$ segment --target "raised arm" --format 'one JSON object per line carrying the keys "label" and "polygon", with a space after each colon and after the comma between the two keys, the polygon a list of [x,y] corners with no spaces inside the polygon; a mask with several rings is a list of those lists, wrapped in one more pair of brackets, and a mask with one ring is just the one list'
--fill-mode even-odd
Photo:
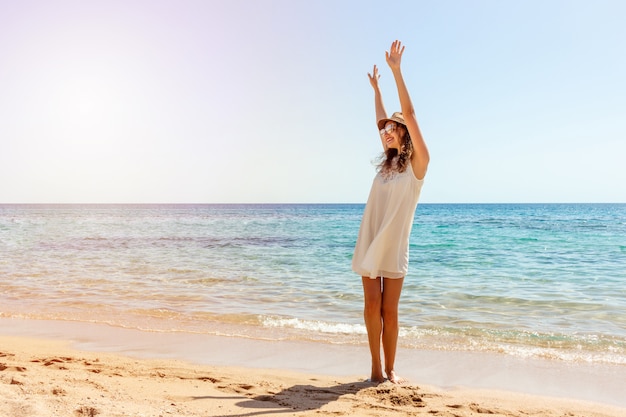
{"label": "raised arm", "polygon": [[[372,74],[368,73],[368,76],[375,93],[375,97],[376,125],[379,120],[387,118],[387,115],[384,106],[380,89],[378,83],[380,76],[377,69],[376,65],[374,65]],[[387,151],[387,145],[381,134],[381,143],[385,152]]]}
{"label": "raised arm", "polygon": [[402,46],[400,41],[396,40],[392,44],[389,52],[386,52],[386,60],[392,71],[397,87],[401,109],[405,122],[411,138],[414,150],[411,162],[414,173],[417,178],[421,179],[425,177],[430,159],[429,152],[420,130],[415,113],[414,108],[401,72],[401,58],[405,48]]}

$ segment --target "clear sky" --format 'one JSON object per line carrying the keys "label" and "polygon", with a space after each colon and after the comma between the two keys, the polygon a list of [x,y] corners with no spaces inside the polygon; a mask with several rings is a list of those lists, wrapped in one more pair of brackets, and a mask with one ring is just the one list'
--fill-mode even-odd
{"label": "clear sky", "polygon": [[626,2],[621,0],[492,0],[371,1],[325,0],[180,0],[24,1],[0,0],[0,203],[164,203],[365,202],[375,171],[373,162],[382,150],[374,119],[373,93],[366,74],[378,64],[387,112],[400,110],[395,87],[383,55],[395,38],[404,42],[403,70],[432,159],[420,201],[424,203],[489,202],[626,202],[626,24]]}

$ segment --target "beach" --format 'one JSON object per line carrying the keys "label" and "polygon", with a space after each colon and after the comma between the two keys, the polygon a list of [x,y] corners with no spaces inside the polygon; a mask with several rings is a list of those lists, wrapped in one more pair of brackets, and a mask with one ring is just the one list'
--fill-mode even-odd
{"label": "beach", "polygon": [[215,336],[153,333],[81,323],[1,319],[0,325],[0,392],[5,401],[0,416],[227,416],[280,415],[299,416],[350,415],[395,416],[431,415],[450,416],[626,416],[626,404],[623,395],[623,369],[576,366],[535,360],[516,362],[509,357],[492,355],[471,357],[448,352],[399,352],[398,369],[405,369],[409,384],[399,386],[386,382],[377,386],[367,382],[363,367],[367,366],[367,350],[354,346],[336,346],[310,342],[266,341]]}

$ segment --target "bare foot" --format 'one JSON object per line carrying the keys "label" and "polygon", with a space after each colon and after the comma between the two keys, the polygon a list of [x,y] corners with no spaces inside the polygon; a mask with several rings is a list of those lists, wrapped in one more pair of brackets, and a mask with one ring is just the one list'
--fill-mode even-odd
{"label": "bare foot", "polygon": [[371,371],[371,375],[369,381],[369,382],[376,383],[376,384],[384,382],[385,380],[383,373],[382,366],[380,363],[373,363],[372,366]]}
{"label": "bare foot", "polygon": [[367,381],[369,382],[377,384],[385,382],[385,378],[381,375],[383,374],[375,374],[373,372],[369,380]]}
{"label": "bare foot", "polygon": [[407,380],[399,376],[394,372],[396,371],[391,371],[387,374],[390,382],[400,385],[408,383],[407,382]]}

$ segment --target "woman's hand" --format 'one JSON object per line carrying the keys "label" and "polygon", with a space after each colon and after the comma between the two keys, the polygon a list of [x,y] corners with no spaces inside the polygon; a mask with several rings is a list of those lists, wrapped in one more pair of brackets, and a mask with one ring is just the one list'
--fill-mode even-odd
{"label": "woman's hand", "polygon": [[368,78],[369,76],[370,83],[375,90],[378,89],[378,81],[380,77],[376,65],[374,65],[372,74],[368,73]]}
{"label": "woman's hand", "polygon": [[405,48],[400,41],[396,40],[392,44],[389,52],[386,51],[385,56],[386,54],[386,60],[389,66],[393,70],[400,69],[401,62],[401,58]]}

